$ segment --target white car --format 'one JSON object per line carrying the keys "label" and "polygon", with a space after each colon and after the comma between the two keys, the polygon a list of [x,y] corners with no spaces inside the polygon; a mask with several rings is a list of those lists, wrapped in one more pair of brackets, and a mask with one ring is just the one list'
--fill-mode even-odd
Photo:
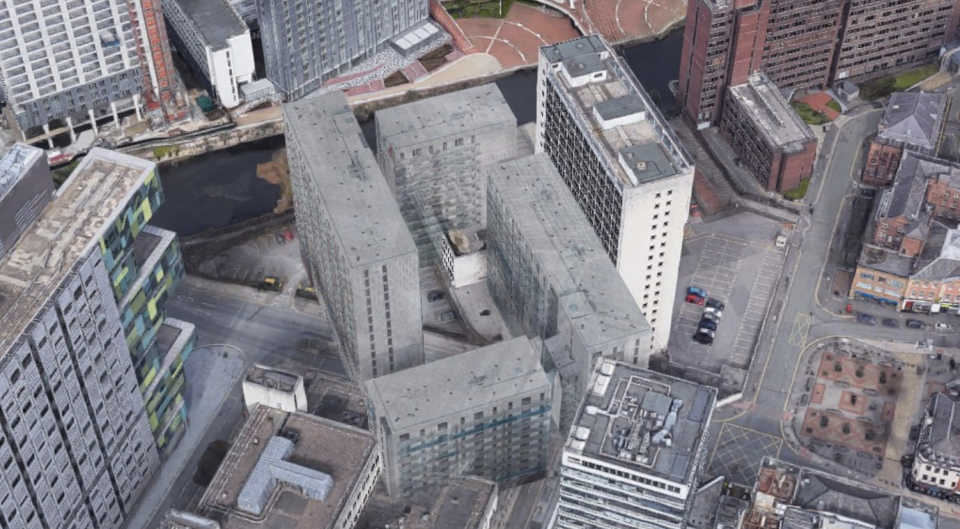
{"label": "white car", "polygon": [[948,330],[952,328],[952,326],[946,323],[940,322],[936,322],[934,328],[937,330]]}
{"label": "white car", "polygon": [[711,314],[715,315],[718,320],[722,317],[722,311],[716,308],[708,306],[704,309],[703,313],[706,314]]}

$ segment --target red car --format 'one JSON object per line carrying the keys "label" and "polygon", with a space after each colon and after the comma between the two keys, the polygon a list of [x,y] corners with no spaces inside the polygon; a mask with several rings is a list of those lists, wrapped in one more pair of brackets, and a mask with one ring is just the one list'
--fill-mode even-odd
{"label": "red car", "polygon": [[699,306],[703,306],[706,299],[693,293],[686,295],[686,302],[695,304]]}

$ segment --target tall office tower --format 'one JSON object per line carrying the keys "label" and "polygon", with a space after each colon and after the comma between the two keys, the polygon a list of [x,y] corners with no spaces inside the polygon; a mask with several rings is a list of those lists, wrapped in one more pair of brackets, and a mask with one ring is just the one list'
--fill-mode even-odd
{"label": "tall office tower", "polygon": [[520,337],[431,363],[426,366],[389,375],[366,382],[366,392],[374,426],[384,457],[384,479],[389,495],[409,496],[436,490],[456,478],[469,475],[490,479],[505,488],[542,476],[548,462],[551,415],[554,406],[553,386],[541,366],[539,348],[532,347],[530,339]]}
{"label": "tall office tower", "polygon": [[46,155],[42,149],[21,144],[17,144],[0,159],[0,260],[6,255],[24,232],[35,222],[42,210],[51,200],[55,190]]}
{"label": "tall office tower", "polygon": [[709,429],[716,396],[716,389],[620,363],[607,360],[597,367],[590,384],[590,391],[582,403],[562,453],[559,499],[549,527],[553,528],[596,527],[624,529],[684,529],[707,458]]}
{"label": "tall office tower", "polygon": [[283,106],[286,142],[301,248],[311,281],[321,292],[338,339],[341,357],[349,376],[359,382],[423,364],[424,360],[417,250],[393,197],[343,93],[337,92]]}
{"label": "tall office tower", "polygon": [[750,73],[762,69],[778,87],[803,90],[824,88],[838,79],[861,79],[935,60],[941,47],[955,32],[960,11],[954,0],[810,0],[692,0],[688,5],[677,97],[681,112],[701,128],[715,124],[720,119],[725,87],[746,83]]}
{"label": "tall office tower", "polygon": [[516,156],[518,148],[517,121],[496,84],[491,83],[378,111],[375,116],[376,122],[378,160],[418,248],[422,267],[427,267],[438,257],[433,240],[451,229],[461,230],[485,226],[485,179],[482,175],[482,165]]}
{"label": "tall office tower", "polygon": [[651,329],[598,240],[583,212],[546,155],[539,155],[488,165],[488,283],[492,296],[515,333],[543,339],[550,360],[548,366],[555,366],[561,380],[560,429],[564,432],[584,394],[595,362],[601,357],[623,360],[647,367]]}
{"label": "tall office tower", "polygon": [[669,336],[683,236],[692,190],[694,166],[671,129],[629,68],[599,36],[591,36],[541,48],[538,75],[536,151],[547,153],[582,209],[605,249],[652,328],[652,336],[641,348],[647,352],[666,347]]}
{"label": "tall office tower", "polygon": [[162,101],[175,73],[168,52],[156,54],[167,47],[159,5],[151,7],[156,0],[95,0],[87,2],[72,2],[59,0],[43,3],[9,3],[0,9],[0,71],[0,84],[24,137],[37,135],[40,127],[48,131],[51,124],[68,127],[72,133],[74,126],[112,116],[116,121],[118,113],[141,107],[140,95],[145,91]]}
{"label": "tall office tower", "polygon": [[154,163],[99,149],[93,149],[59,190],[55,199],[0,263],[0,405],[0,461],[6,479],[0,481],[0,521],[5,528],[118,528],[160,462],[128,344],[131,335],[126,332],[117,299],[138,287],[136,247],[153,209],[159,202],[159,187]]}
{"label": "tall office tower", "polygon": [[428,18],[428,0],[382,0],[375,2],[367,0],[308,0],[304,2],[289,2],[285,0],[260,0],[257,4],[267,78],[291,101],[298,99],[321,86],[323,82],[348,70],[386,48],[390,39]]}

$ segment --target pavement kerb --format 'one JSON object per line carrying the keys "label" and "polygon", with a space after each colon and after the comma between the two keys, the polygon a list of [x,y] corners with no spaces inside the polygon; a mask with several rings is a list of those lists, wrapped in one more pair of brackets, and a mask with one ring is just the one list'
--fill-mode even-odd
{"label": "pavement kerb", "polygon": [[845,202],[856,195],[851,193],[844,196],[841,200],[841,204],[833,226],[828,248],[826,256],[821,266],[814,294],[814,299],[816,306],[832,317],[836,317],[846,319],[853,319],[853,315],[841,314],[835,314],[823,306],[820,300],[821,285],[829,259],[831,250],[837,236],[837,230],[841,216],[840,213],[844,211]]}

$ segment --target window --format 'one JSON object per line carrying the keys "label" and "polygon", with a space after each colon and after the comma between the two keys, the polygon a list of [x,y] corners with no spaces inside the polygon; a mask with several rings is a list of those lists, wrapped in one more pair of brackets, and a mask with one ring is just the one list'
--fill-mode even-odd
{"label": "window", "polygon": [[418,149],[414,149],[412,153],[414,157],[415,156],[420,156],[422,151],[421,150],[420,148],[416,148]]}
{"label": "window", "polygon": [[459,138],[455,140],[455,146],[461,146],[465,143],[464,142],[463,138]]}

